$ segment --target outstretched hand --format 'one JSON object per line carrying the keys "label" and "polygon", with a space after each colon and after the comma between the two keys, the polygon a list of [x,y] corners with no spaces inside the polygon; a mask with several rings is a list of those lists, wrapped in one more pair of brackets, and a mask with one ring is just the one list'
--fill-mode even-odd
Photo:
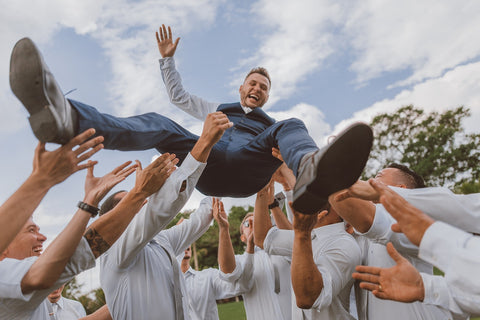
{"label": "outstretched hand", "polygon": [[403,302],[423,301],[425,292],[424,287],[423,280],[420,274],[410,262],[398,253],[391,243],[387,243],[387,250],[391,258],[396,262],[395,266],[388,268],[383,268],[368,266],[356,266],[356,272],[352,274],[353,278],[361,281],[360,288],[371,291],[377,297],[381,299],[385,299]]}
{"label": "outstretched hand", "polygon": [[299,212],[295,210],[292,206],[292,202],[288,202],[291,208],[294,216],[293,219],[293,228],[295,232],[311,233],[315,226],[318,220],[319,220],[329,213],[326,209],[317,214],[308,215]]}
{"label": "outstretched hand", "polygon": [[141,164],[137,159],[136,162],[137,163],[136,174],[135,189],[137,189],[137,192],[142,193],[147,197],[158,191],[163,185],[168,178],[176,169],[175,165],[180,161],[175,157],[175,154],[164,153],[148,166],[143,170]]}
{"label": "outstretched hand", "polygon": [[86,164],[79,164],[84,161],[103,148],[103,137],[101,136],[86,140],[95,134],[95,129],[89,129],[69,140],[69,142],[55,150],[51,151],[46,151],[44,142],[39,142],[35,152],[33,167],[32,176],[37,177],[42,183],[46,183],[49,187],[53,186],[63,181],[75,172],[95,165],[97,161],[91,161]]}
{"label": "outstretched hand", "polygon": [[95,177],[93,173],[94,169],[94,165],[92,165],[88,168],[85,183],[85,197],[84,202],[85,202],[93,206],[97,207],[99,203],[112,188],[134,172],[137,166],[136,164],[130,165],[131,161],[128,161],[119,166],[109,173],[101,177]]}
{"label": "outstretched hand", "polygon": [[224,209],[224,206],[222,201],[217,198],[212,198],[212,211],[213,217],[218,224],[220,229],[227,229],[229,228],[229,224],[227,215]]}
{"label": "outstretched hand", "polygon": [[334,197],[334,201],[339,202],[352,197],[375,202],[378,202],[379,196],[378,192],[366,181],[359,180],[350,187],[337,193]]}
{"label": "outstretched hand", "polygon": [[172,27],[168,26],[168,32],[167,34],[167,29],[163,23],[161,27],[160,27],[158,32],[156,32],[156,36],[158,48],[160,53],[163,58],[168,57],[172,57],[175,53],[177,46],[179,42],[180,38],[177,38],[174,43],[173,41],[171,28]]}

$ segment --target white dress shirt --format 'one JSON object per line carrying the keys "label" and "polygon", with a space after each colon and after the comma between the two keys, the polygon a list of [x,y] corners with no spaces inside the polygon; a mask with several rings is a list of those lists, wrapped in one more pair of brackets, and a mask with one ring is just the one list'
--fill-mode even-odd
{"label": "white dress shirt", "polygon": [[[396,263],[391,259],[386,250],[386,243],[391,242],[398,251],[418,270],[426,274],[433,274],[433,266],[430,264],[418,258],[418,247],[414,245],[401,233],[396,233],[391,230],[391,225],[396,222],[381,204],[377,204],[374,220],[370,229],[364,234],[359,233],[357,240],[362,251],[363,260],[361,264],[385,268],[393,267]],[[405,303],[388,300],[383,300],[375,297],[370,291],[359,289],[356,294],[358,316],[360,320],[371,320],[390,319],[394,320],[415,319],[433,320],[448,319],[452,319],[453,315],[447,310],[434,305],[419,302],[409,303]]]}
{"label": "white dress shirt", "polygon": [[[354,238],[345,231],[344,223],[342,222],[315,228],[312,232],[312,247],[314,260],[322,276],[324,287],[311,308],[306,310],[298,308],[295,301],[292,305],[293,314],[292,319],[354,319],[349,313],[349,303],[350,291],[354,282],[351,275],[354,271],[356,265],[360,263],[361,259],[361,255],[360,250]],[[291,257],[293,249],[294,233],[292,230],[280,230],[273,226],[269,231],[264,241],[264,247],[266,252],[271,255],[282,255],[287,257]]]}
{"label": "white dress shirt", "polygon": [[214,268],[210,268],[199,271],[189,268],[184,274],[186,289],[188,295],[190,316],[191,320],[218,320],[219,318],[216,300],[231,298],[236,296],[235,285],[220,278],[220,271]]}
{"label": "white dress shirt", "polygon": [[[57,302],[52,304],[50,301],[46,302],[46,303],[51,305],[53,313],[54,313],[53,318],[56,320],[78,320],[78,319],[86,316],[85,310],[82,304],[78,301],[65,298],[62,296]],[[35,320],[35,318],[31,319]],[[50,319],[52,318],[47,318]]]}
{"label": "white dress shirt", "polygon": [[0,262],[0,319],[7,319],[11,320],[22,319],[43,319],[47,320],[48,313],[46,303],[48,302],[47,297],[51,292],[72,279],[76,275],[95,266],[95,258],[87,242],[83,237],[59,278],[52,287],[47,289],[34,291],[28,294],[23,294],[21,290],[21,282],[23,278],[38,257],[31,257],[21,260],[6,258]]}
{"label": "white dress shirt", "polygon": [[[108,251],[100,259],[100,281],[105,292],[107,304],[113,319],[156,319],[160,316],[165,319],[176,319],[175,302],[175,295],[179,292],[174,290],[174,283],[178,281],[181,287],[183,314],[188,319],[188,303],[183,276],[179,273],[175,280],[173,263],[178,264],[175,258],[207,230],[212,220],[211,209],[211,199],[207,198],[202,201],[199,208],[186,220],[182,224],[163,231],[165,227],[181,209],[190,196],[205,165],[197,161],[189,154],[181,165],[169,178],[158,192],[150,197],[147,206],[140,211],[132,221],[122,235]],[[180,192],[182,181],[187,181],[186,189]]]}
{"label": "white dress shirt", "polygon": [[[228,274],[220,272],[222,279],[233,282],[237,280],[237,294],[242,294],[246,313],[248,320],[280,319],[291,319],[291,288],[289,272],[284,275],[285,265],[289,263],[284,259],[273,259],[262,249],[255,247],[254,254],[245,253],[242,255],[236,255],[236,268],[232,273]],[[285,299],[285,292],[288,292]],[[289,265],[286,269],[289,270]]]}
{"label": "white dress shirt", "polygon": [[[168,57],[159,59],[160,67],[162,74],[162,78],[165,84],[171,103],[192,116],[202,121],[204,121],[209,113],[214,113],[220,104],[221,103],[209,102],[197,96],[188,93],[183,87],[180,75],[175,67],[175,62],[173,57]],[[242,106],[242,107],[246,114],[252,111],[252,109],[248,107]]]}
{"label": "white dress shirt", "polygon": [[391,187],[394,191],[398,193],[414,206],[429,215],[435,220],[442,221],[463,230],[474,233],[480,233],[480,193],[464,195],[459,195],[455,194],[448,189],[443,187],[410,189]]}
{"label": "white dress shirt", "polygon": [[439,221],[429,227],[425,233],[420,244],[420,248],[419,257],[433,264],[446,273],[443,281],[438,279],[434,280],[426,278],[423,274],[425,290],[425,300],[435,304],[442,305],[459,314],[459,310],[472,315],[480,315],[480,276],[478,272],[480,265],[480,237],[471,234]]}

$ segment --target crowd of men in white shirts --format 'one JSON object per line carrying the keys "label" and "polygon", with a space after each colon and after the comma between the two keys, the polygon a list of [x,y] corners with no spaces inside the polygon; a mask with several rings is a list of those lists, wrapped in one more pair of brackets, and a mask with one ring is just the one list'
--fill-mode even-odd
{"label": "crowd of men in white shirts", "polygon": [[[167,229],[167,225],[183,208],[206,167],[212,149],[232,124],[217,112],[205,115],[202,134],[181,164],[174,154],[164,153],[144,169],[139,162],[122,164],[103,177],[94,177],[95,161],[87,160],[103,148],[103,137],[95,136],[95,129],[87,129],[54,151],[46,151],[44,141],[36,147],[32,173],[22,185],[0,208],[0,319],[177,319],[218,319],[216,300],[239,296],[243,298],[247,319],[467,319],[472,315],[480,315],[480,255],[480,194],[456,195],[444,187],[428,188],[417,174],[403,165],[390,164],[369,181],[358,181],[349,187],[329,195],[328,204],[320,211],[310,215],[299,212],[290,206],[297,177],[285,163],[279,167],[268,184],[257,193],[253,212],[247,214],[240,225],[241,240],[246,245],[245,254],[235,256],[229,229],[229,221],[221,200],[214,197],[205,198],[194,213],[180,224]],[[33,212],[50,189],[78,171],[86,169],[85,195],[71,221],[43,252],[44,237],[32,218]],[[76,275],[95,266],[97,259],[100,266],[100,282],[106,298],[106,305],[87,317],[57,293]],[[218,269],[193,270],[190,266],[191,245],[208,230],[214,219],[219,225]],[[135,185],[131,190],[116,192],[100,204],[112,188],[135,172]],[[287,199],[286,216],[275,194],[275,182],[282,186]],[[282,162],[281,150],[273,149],[271,153]],[[445,276],[433,275],[433,266],[444,272]],[[90,219],[99,213],[100,217],[89,225]],[[333,169],[336,163],[332,163],[322,170]]]}

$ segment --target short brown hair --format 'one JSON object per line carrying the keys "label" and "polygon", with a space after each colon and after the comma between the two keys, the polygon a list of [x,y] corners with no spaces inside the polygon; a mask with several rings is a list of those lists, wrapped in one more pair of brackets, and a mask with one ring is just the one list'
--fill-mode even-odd
{"label": "short brown hair", "polygon": [[121,201],[123,197],[122,198],[118,197],[116,197],[119,193],[128,192],[125,190],[122,190],[118,191],[113,194],[106,199],[101,206],[99,213],[99,216],[101,216],[106,213],[110,211]]}
{"label": "short brown hair", "polygon": [[256,67],[252,69],[251,69],[247,75],[246,76],[244,82],[251,74],[256,73],[257,73],[267,78],[269,82],[270,88],[271,86],[271,80],[268,72],[267,69],[266,69],[262,67]]}

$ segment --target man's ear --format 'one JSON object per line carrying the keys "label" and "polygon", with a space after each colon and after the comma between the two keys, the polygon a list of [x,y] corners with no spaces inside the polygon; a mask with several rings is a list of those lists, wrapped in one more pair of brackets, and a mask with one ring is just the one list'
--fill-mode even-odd
{"label": "man's ear", "polygon": [[402,188],[408,189],[407,188],[407,186],[403,184],[399,184],[395,185],[395,187]]}
{"label": "man's ear", "polygon": [[240,238],[242,242],[245,242],[246,240],[246,238],[244,234],[242,234]]}
{"label": "man's ear", "polygon": [[241,93],[243,86],[244,85],[240,85],[239,89],[239,93]]}

